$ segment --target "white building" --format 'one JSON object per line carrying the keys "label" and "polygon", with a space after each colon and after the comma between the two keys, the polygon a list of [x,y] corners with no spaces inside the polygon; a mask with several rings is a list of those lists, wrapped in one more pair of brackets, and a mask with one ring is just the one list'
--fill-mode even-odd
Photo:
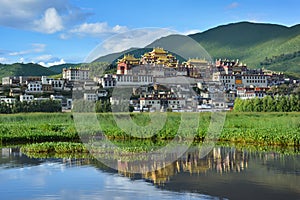
{"label": "white building", "polygon": [[173,110],[180,110],[185,108],[186,106],[186,100],[182,98],[173,98],[163,99],[152,97],[148,97],[144,98],[140,98],[140,110],[145,110],[145,109],[149,110],[160,111],[163,107],[164,109],[169,108]]}
{"label": "white building", "polygon": [[99,78],[98,82],[102,85],[103,88],[110,88],[115,87],[117,83],[116,82],[116,76],[114,75],[109,74],[105,74],[104,77],[100,78]]}
{"label": "white building", "polygon": [[237,91],[237,97],[239,97],[239,98],[244,100],[247,99],[259,98],[263,98],[267,95],[265,90],[259,90],[256,88],[238,88]]}
{"label": "white building", "polygon": [[41,83],[42,81],[42,85],[51,85],[53,89],[54,90],[59,91],[63,90],[65,82],[65,80],[64,80],[49,78],[46,76],[42,76]]}
{"label": "white building", "polygon": [[97,101],[98,99],[98,95],[94,93],[84,93],[84,100],[87,101]]}
{"label": "white building", "polygon": [[50,81],[55,80],[53,78],[49,78],[46,76],[42,76],[41,80],[42,84],[50,84]]}
{"label": "white building", "polygon": [[14,85],[15,84],[16,85],[20,83],[20,78],[18,77],[3,77],[2,80],[2,84],[5,85]]}
{"label": "white building", "polygon": [[60,91],[64,89],[65,80],[51,80],[50,83],[50,85],[52,85],[53,90],[58,91]]}
{"label": "white building", "polygon": [[20,95],[20,101],[23,102],[30,102],[34,100],[34,96],[33,95],[23,94],[25,95]]}
{"label": "white building", "polygon": [[3,102],[9,104],[13,104],[17,101],[15,100],[17,99],[13,98],[1,97],[0,100],[0,102]]}
{"label": "white building", "polygon": [[268,76],[259,74],[248,74],[246,75],[242,75],[242,84],[244,87],[248,87],[252,86],[257,87],[267,87],[268,85]]}
{"label": "white building", "polygon": [[99,98],[100,97],[106,97],[108,94],[109,93],[105,90],[100,90],[96,92]]}
{"label": "white building", "polygon": [[42,91],[42,82],[40,81],[36,81],[34,82],[30,82],[27,84],[27,88],[26,93],[41,93]]}
{"label": "white building", "polygon": [[116,85],[119,86],[139,86],[153,84],[153,76],[151,75],[117,75],[116,78]]}
{"label": "white building", "polygon": [[171,108],[173,110],[180,110],[186,107],[186,103],[185,99],[179,98],[175,98],[171,99],[168,99],[168,108]]}
{"label": "white building", "polygon": [[70,68],[68,69],[63,69],[63,78],[70,81],[81,81],[88,80],[89,78],[89,69],[74,68]]}
{"label": "white building", "polygon": [[236,74],[221,74],[218,72],[213,74],[213,81],[218,81],[224,85],[226,90],[236,90],[238,86],[239,87],[248,87],[252,86],[257,87],[267,87],[268,85],[268,76],[263,74],[242,74],[244,75]]}
{"label": "white building", "polygon": [[146,108],[146,109],[150,109],[158,111],[160,111],[161,107],[161,100],[158,98],[154,98],[148,97],[146,98],[140,98],[140,110],[142,110]]}

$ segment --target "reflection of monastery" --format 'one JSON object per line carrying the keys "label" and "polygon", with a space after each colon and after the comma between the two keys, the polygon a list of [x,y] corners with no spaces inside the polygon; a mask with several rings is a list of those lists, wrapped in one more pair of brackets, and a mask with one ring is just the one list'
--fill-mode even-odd
{"label": "reflection of monastery", "polygon": [[[219,174],[235,172],[240,172],[246,169],[248,165],[248,153],[243,151],[237,151],[239,150],[232,151],[219,147],[212,150],[208,155],[203,158],[199,158],[200,154],[199,149],[191,150],[185,153],[182,157],[171,164],[167,165],[165,162],[153,161],[149,164],[150,161],[141,161],[137,163],[136,162],[118,161],[118,169],[120,173],[126,176],[131,177],[135,175],[129,172],[131,171],[141,171],[141,169],[146,172],[141,174],[143,178],[152,182],[159,185],[168,182],[171,177],[177,174],[184,173],[196,174],[200,175],[212,172],[213,173],[219,173]],[[161,166],[162,168],[158,170],[153,171],[157,166]]]}

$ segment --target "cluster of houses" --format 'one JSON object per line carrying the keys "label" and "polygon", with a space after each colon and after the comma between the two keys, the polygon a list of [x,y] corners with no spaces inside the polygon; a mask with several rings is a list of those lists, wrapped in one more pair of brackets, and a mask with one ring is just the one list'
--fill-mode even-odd
{"label": "cluster of houses", "polygon": [[[124,103],[133,107],[133,112],[150,111],[171,111],[175,112],[190,111],[200,111],[210,109],[229,109],[233,107],[234,101],[237,97],[244,99],[255,98],[262,98],[267,95],[271,86],[283,84],[286,80],[283,74],[261,69],[250,69],[238,60],[216,60],[214,64],[203,59],[193,58],[181,63],[172,54],[161,48],[154,48],[151,52],[147,52],[139,58],[136,58],[132,55],[128,54],[117,61],[117,70],[115,74],[107,74],[91,79],[89,69],[73,68],[63,69],[63,78],[59,79],[50,78],[45,76],[39,77],[4,77],[2,80],[2,87],[9,87],[9,97],[4,96],[0,96],[0,100],[8,103],[12,103],[16,101],[35,101],[48,99],[61,100],[63,109],[72,109],[72,95],[74,91],[81,91],[83,100],[88,101],[109,100],[112,106]],[[130,91],[128,96],[120,92],[110,94],[111,88],[121,91]]]}

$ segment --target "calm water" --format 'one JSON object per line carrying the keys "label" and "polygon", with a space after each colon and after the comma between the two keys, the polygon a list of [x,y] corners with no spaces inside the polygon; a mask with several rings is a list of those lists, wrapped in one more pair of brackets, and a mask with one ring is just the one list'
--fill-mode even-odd
{"label": "calm water", "polygon": [[[110,169],[94,159],[32,159],[21,153],[16,149],[1,148],[0,163],[0,199],[6,200],[13,199],[35,199],[39,200],[66,199],[151,199],[271,199],[300,199],[300,154],[289,156],[271,152],[265,153],[253,152],[233,148],[217,147],[207,157],[200,159],[198,157],[199,153],[197,149],[192,149],[179,160],[159,171],[143,174],[132,174]],[[130,167],[134,163],[127,162],[125,166]]]}

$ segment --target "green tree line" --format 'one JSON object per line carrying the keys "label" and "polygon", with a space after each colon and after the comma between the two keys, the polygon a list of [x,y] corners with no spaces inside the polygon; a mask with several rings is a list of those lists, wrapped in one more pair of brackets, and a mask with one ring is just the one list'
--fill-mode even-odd
{"label": "green tree line", "polygon": [[299,112],[300,110],[300,100],[298,95],[292,95],[288,96],[277,96],[273,97],[269,96],[265,96],[264,98],[259,98],[247,99],[243,100],[239,98],[236,99],[234,105],[234,111],[241,112]]}
{"label": "green tree line", "polygon": [[110,100],[102,100],[94,102],[92,101],[87,101],[80,99],[81,100],[77,100],[73,101],[73,111],[76,112],[94,112],[98,113],[111,112],[111,105],[109,101]]}
{"label": "green tree line", "polygon": [[262,65],[270,65],[276,63],[285,61],[290,60],[292,59],[300,56],[300,51],[297,51],[292,53],[286,54],[282,54],[278,56],[272,56],[272,58],[270,58],[266,57],[264,61],[259,64]]}
{"label": "green tree line", "polygon": [[42,101],[38,101],[26,102],[22,102],[18,101],[12,104],[9,104],[4,102],[0,102],[0,113],[4,114],[8,114],[24,112],[61,112],[62,108],[61,103],[60,101],[50,100],[46,100]]}

